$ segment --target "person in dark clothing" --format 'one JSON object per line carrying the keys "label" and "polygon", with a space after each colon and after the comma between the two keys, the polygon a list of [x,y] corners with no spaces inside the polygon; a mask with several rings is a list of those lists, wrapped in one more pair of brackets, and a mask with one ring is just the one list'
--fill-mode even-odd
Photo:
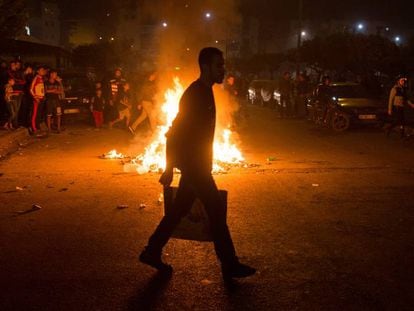
{"label": "person in dark clothing", "polygon": [[52,117],[56,118],[57,133],[60,133],[61,129],[61,120],[62,110],[60,102],[60,97],[63,92],[63,88],[61,83],[59,81],[58,76],[56,70],[51,70],[49,78],[45,83],[46,103],[47,119],[47,123],[48,131],[51,132],[51,127]]}
{"label": "person in dark clothing", "polygon": [[108,127],[112,129],[113,121],[120,119],[119,118],[118,106],[123,94],[123,86],[127,83],[126,79],[122,76],[122,72],[120,68],[116,68],[114,72],[114,76],[109,82],[110,94],[108,104],[106,107],[105,118],[108,122]]}
{"label": "person in dark clothing", "polygon": [[292,115],[292,111],[293,89],[293,85],[290,72],[285,72],[279,82],[279,90],[281,95],[280,100],[280,107],[279,105],[280,113],[280,117],[283,118],[286,116],[289,117]]}
{"label": "person in dark clothing", "polygon": [[30,121],[31,110],[33,106],[33,99],[30,93],[30,88],[32,81],[34,77],[33,68],[31,65],[26,65],[23,73],[23,77],[25,81],[22,103],[21,107],[20,108],[19,120],[20,124],[29,129],[30,132],[31,119]]}
{"label": "person in dark clothing", "polygon": [[303,112],[306,116],[307,114],[307,99],[309,95],[310,91],[310,87],[309,80],[305,73],[301,72],[297,77],[296,84],[296,96],[294,112],[295,116],[297,116]]}
{"label": "person in dark clothing", "polygon": [[407,86],[407,78],[404,76],[399,76],[395,85],[391,90],[389,95],[388,108],[388,114],[392,119],[391,123],[387,129],[387,136],[391,134],[392,129],[396,126],[400,126],[400,134],[401,138],[405,138],[405,115],[404,111],[406,106],[411,106],[409,107],[414,108],[414,104],[410,101],[408,97]]}
{"label": "person in dark clothing", "polygon": [[321,107],[322,109],[322,122],[327,125],[328,119],[327,121],[329,106],[331,105],[332,101],[331,79],[329,76],[324,76],[322,79],[322,83],[317,87],[316,96],[318,103]]}
{"label": "person in dark clothing", "polygon": [[19,61],[12,61],[10,64],[10,68],[8,72],[9,78],[12,78],[15,82],[14,86],[13,87],[15,106],[15,112],[14,118],[12,122],[14,127],[18,128],[18,117],[23,97],[24,90],[25,86],[25,81],[23,76],[23,72],[21,66],[21,62]]}
{"label": "person in dark clothing", "polygon": [[92,98],[91,103],[91,108],[95,123],[95,127],[98,129],[103,127],[104,117],[103,113],[105,106],[106,102],[102,94],[102,89],[100,88],[96,88],[96,93],[94,97]]}
{"label": "person in dark clothing", "polygon": [[165,186],[169,186],[173,180],[173,168],[179,168],[181,172],[181,177],[178,190],[172,208],[172,212],[164,216],[157,228],[149,240],[147,245],[139,257],[140,261],[164,272],[171,272],[173,268],[161,260],[162,249],[169,239],[176,226],[185,215],[189,212],[196,197],[202,201],[209,219],[211,232],[213,239],[216,253],[221,263],[224,281],[237,277],[246,277],[254,274],[256,270],[239,262],[235,250],[225,218],[224,209],[218,190],[211,173],[212,167],[214,134],[215,130],[216,112],[215,102],[212,87],[215,83],[222,84],[225,74],[223,53],[216,48],[203,48],[199,55],[200,77],[188,87],[182,96],[179,105],[179,111],[167,135],[167,163],[166,168],[160,179],[160,183]]}

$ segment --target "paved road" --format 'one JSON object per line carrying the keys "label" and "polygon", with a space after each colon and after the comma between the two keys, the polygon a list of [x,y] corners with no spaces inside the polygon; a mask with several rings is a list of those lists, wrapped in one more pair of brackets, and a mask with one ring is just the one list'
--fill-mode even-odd
{"label": "paved road", "polygon": [[[161,190],[157,174],[138,175],[124,172],[119,160],[100,160],[99,155],[114,148],[127,153],[139,152],[145,143],[141,136],[133,140],[122,130],[96,131],[81,127],[70,127],[64,133],[39,140],[0,163],[0,310],[344,310],[410,310],[413,304],[414,258],[414,141],[402,141],[396,137],[387,138],[378,129],[360,129],[340,134],[318,129],[302,120],[279,120],[270,110],[250,109],[248,120],[240,130],[240,145],[248,162],[261,165],[247,169],[232,169],[228,174],[215,176],[219,187],[229,190],[228,222],[241,260],[260,269],[256,276],[239,282],[235,288],[226,288],[221,281],[219,267],[211,244],[171,239],[165,250],[166,260],[174,266],[174,275],[169,279],[159,277],[149,268],[138,263],[137,256],[162,215],[162,207],[156,201]],[[14,213],[29,209],[33,203],[41,204],[41,210],[21,215]],[[129,208],[121,210],[117,209],[118,204],[128,204]],[[276,161],[266,162],[268,156],[276,157]],[[142,202],[147,208],[138,209]]]}

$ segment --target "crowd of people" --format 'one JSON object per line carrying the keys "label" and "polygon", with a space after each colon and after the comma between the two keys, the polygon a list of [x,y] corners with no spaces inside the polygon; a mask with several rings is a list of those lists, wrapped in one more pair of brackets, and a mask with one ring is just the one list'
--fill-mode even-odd
{"label": "crowd of people", "polygon": [[[29,64],[24,64],[18,58],[7,63],[2,61],[0,69],[0,125],[3,130],[11,131],[21,127],[26,127],[31,134],[36,134],[43,126],[47,132],[61,133],[62,128],[62,118],[63,112],[62,101],[65,95],[62,79],[56,70],[42,65],[35,67]],[[157,124],[154,98],[156,94],[156,72],[150,72],[140,86],[138,92],[131,91],[131,85],[123,76],[121,68],[116,68],[112,78],[103,82],[95,81],[94,87],[91,91],[90,108],[96,129],[100,129],[105,126],[111,129],[117,124],[134,134],[141,123],[148,119],[152,131],[154,131]]]}
{"label": "crowd of people", "polygon": [[139,125],[146,120],[148,120],[151,132],[155,130],[157,123],[157,116],[156,111],[155,98],[157,91],[156,83],[157,75],[156,71],[151,71],[142,82],[139,86],[139,90],[131,90],[131,84],[123,77],[121,68],[115,68],[114,75],[109,81],[108,88],[105,88],[106,84],[102,82],[95,82],[95,94],[91,100],[91,108],[96,128],[102,128],[105,123],[110,130],[117,124],[128,130],[134,135]]}
{"label": "crowd of people", "polygon": [[52,120],[54,120],[53,127],[59,133],[61,129],[61,118],[62,112],[60,100],[63,95],[63,88],[61,80],[58,75],[56,70],[40,65],[35,68],[29,64],[24,65],[20,59],[11,60],[9,64],[2,62],[0,70],[0,112],[2,117],[2,127],[6,130],[13,130],[21,127],[25,127],[33,134],[37,133],[40,128],[40,123],[45,122],[48,131],[52,131]]}

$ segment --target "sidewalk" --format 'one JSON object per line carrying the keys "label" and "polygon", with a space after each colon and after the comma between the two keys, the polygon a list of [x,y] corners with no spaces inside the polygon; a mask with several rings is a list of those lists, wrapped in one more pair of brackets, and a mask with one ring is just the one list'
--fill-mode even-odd
{"label": "sidewalk", "polygon": [[0,130],[0,160],[5,158],[10,154],[18,150],[20,146],[26,144],[31,138],[26,128],[20,128],[14,131]]}

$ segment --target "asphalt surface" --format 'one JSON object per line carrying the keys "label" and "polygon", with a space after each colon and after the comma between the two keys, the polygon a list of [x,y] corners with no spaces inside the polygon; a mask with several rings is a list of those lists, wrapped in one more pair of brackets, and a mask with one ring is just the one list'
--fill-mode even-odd
{"label": "asphalt surface", "polygon": [[[412,310],[414,297],[414,140],[401,140],[395,135],[387,138],[380,129],[362,128],[339,134],[317,128],[303,120],[279,120],[271,110],[250,108],[248,118],[239,129],[240,145],[247,162],[260,165],[255,167],[231,169],[229,173],[215,176],[218,187],[229,191],[228,222],[240,260],[259,269],[255,276],[239,281],[231,288],[223,284],[212,244],[171,239],[165,249],[165,260],[175,268],[170,278],[158,275],[150,268],[138,262],[137,256],[162,216],[162,205],[157,202],[161,190],[157,174],[124,173],[120,160],[101,160],[98,156],[114,148],[124,153],[138,154],[146,144],[141,135],[134,139],[126,132],[119,129],[96,131],[87,127],[71,125],[61,135],[54,134],[28,145],[0,163],[0,310]],[[30,211],[33,204],[41,205],[42,209]],[[117,209],[119,204],[126,204],[129,208]]]}

